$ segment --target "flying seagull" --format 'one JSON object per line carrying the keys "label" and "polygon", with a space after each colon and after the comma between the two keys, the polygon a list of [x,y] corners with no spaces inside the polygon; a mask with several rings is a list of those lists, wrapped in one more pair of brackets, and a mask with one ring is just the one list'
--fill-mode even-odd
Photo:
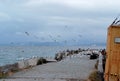
{"label": "flying seagull", "polygon": [[78,36],[81,37],[83,36],[79,34]]}
{"label": "flying seagull", "polygon": [[31,35],[27,32],[24,33],[28,36]]}

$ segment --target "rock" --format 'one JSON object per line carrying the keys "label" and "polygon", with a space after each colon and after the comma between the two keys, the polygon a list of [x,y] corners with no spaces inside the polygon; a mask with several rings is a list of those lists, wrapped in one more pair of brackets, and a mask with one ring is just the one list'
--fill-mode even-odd
{"label": "rock", "polygon": [[37,64],[38,65],[40,65],[44,63],[47,63],[47,60],[41,57],[38,61]]}

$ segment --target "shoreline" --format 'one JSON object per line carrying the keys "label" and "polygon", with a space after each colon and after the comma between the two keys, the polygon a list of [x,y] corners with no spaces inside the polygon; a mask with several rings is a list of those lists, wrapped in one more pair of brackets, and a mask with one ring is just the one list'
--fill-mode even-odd
{"label": "shoreline", "polygon": [[[17,72],[23,71],[23,70],[35,67],[36,66],[38,66],[37,63],[39,58],[40,59],[40,58],[41,57],[35,57],[37,58],[33,57],[35,58],[20,61],[19,63],[15,63],[12,65],[13,64],[4,66],[3,67],[2,71],[3,70],[5,71],[2,72],[0,67],[0,73],[1,71],[3,76],[0,78],[6,78],[6,76],[10,76]],[[94,52],[93,51],[95,52],[101,50],[99,49],[78,49],[76,50],[68,50],[61,52],[60,52],[55,55],[58,55],[57,58],[60,58],[60,60],[55,59],[58,61],[59,62],[67,58],[72,58],[76,56],[77,54],[90,55]],[[45,59],[43,57],[42,60],[40,60],[40,62],[40,64],[39,65],[44,64],[45,63],[56,62],[56,61],[52,59],[50,61],[50,57],[48,61],[48,59]],[[44,61],[46,62],[42,62],[43,60],[44,59]],[[56,58],[56,56],[54,57]],[[62,59],[61,57],[62,55]]]}
{"label": "shoreline", "polygon": [[[12,64],[19,61],[25,59],[23,60],[28,59],[35,57],[45,57],[43,58],[49,57],[53,57],[54,59],[55,54],[59,52],[59,51],[68,50],[66,49],[73,50],[80,48],[86,49],[88,48],[95,49],[93,48],[99,49],[106,48],[103,46],[50,46],[52,47],[48,46],[49,47],[43,46],[4,46],[0,47],[0,59],[1,57],[0,61],[0,63],[1,61],[0,66],[4,66],[8,64]],[[12,58],[9,58],[10,57]]]}

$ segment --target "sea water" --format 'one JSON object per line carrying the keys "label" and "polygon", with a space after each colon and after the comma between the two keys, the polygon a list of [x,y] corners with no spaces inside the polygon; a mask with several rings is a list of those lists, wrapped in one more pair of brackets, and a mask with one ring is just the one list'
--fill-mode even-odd
{"label": "sea water", "polygon": [[51,57],[55,58],[54,57],[57,52],[63,51],[69,49],[69,50],[73,49],[84,48],[95,48],[100,49],[104,48],[104,46],[100,47],[102,46],[98,47],[94,47],[84,46],[83,47],[79,46],[0,46],[0,66],[6,65],[7,64],[11,64],[17,62],[21,60],[30,58],[38,56],[39,57]]}

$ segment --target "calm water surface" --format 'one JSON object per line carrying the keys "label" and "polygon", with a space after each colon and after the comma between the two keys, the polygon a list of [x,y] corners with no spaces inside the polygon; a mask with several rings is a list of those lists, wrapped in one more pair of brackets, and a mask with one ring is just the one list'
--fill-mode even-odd
{"label": "calm water surface", "polygon": [[44,57],[54,57],[57,52],[69,49],[73,49],[84,48],[96,48],[100,49],[101,48],[106,48],[103,46],[96,47],[82,46],[84,47],[76,46],[0,46],[0,66],[7,64],[15,63],[16,62],[20,60],[30,58],[35,56]]}

